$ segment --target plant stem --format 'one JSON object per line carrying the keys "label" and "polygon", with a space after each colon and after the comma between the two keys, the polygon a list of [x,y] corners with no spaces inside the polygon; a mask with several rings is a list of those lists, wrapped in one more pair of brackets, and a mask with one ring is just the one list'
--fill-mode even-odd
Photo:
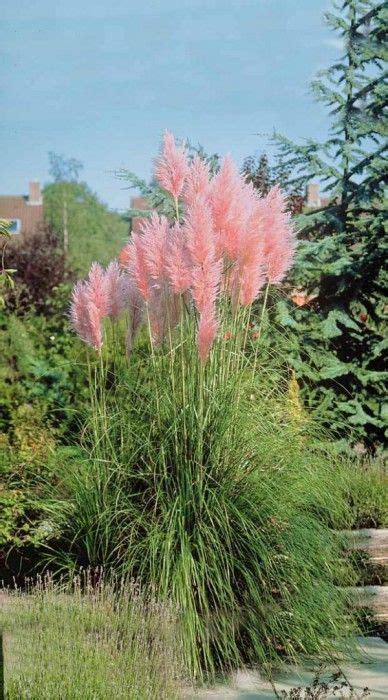
{"label": "plant stem", "polygon": [[261,337],[262,330],[268,298],[269,290],[269,286],[270,284],[268,280],[266,287],[264,295],[263,306],[261,316],[260,324],[258,334],[258,339],[256,345],[253,365],[252,372],[252,376],[254,380],[256,371],[258,355],[259,345],[259,341]]}
{"label": "plant stem", "polygon": [[269,288],[270,284],[268,280],[265,290],[265,291],[262,310],[260,324],[258,334],[258,338],[260,339],[262,331],[263,324],[268,298]]}
{"label": "plant stem", "polygon": [[175,211],[176,220],[179,225],[179,219],[180,221],[179,215],[179,211],[178,198],[176,197],[174,197]]}
{"label": "plant stem", "polygon": [[182,400],[183,422],[183,429],[184,447],[185,453],[187,448],[187,437],[186,414],[186,382],[185,373],[186,375],[184,352],[184,330],[185,308],[183,297],[181,294],[180,298],[181,310],[180,335],[180,347],[181,363],[182,385]]}

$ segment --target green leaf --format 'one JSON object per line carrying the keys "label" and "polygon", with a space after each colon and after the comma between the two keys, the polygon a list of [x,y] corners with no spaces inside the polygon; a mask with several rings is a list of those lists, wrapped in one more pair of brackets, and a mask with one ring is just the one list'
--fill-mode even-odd
{"label": "green leaf", "polygon": [[336,360],[334,356],[332,356],[331,363],[321,369],[320,374],[321,379],[334,379],[340,376],[343,376],[348,374],[354,372],[354,366],[350,363],[346,363]]}
{"label": "green leaf", "polygon": [[341,323],[343,325],[348,328],[358,331],[361,329],[359,327],[347,313],[339,309],[335,309],[330,311],[328,315],[321,325],[322,332],[325,338],[332,338],[340,336],[342,332],[341,328],[338,327],[337,322]]}
{"label": "green leaf", "polygon": [[278,323],[285,327],[295,328],[294,329],[298,328],[298,323],[291,317],[289,307],[285,301],[279,301],[276,306],[276,319]]}
{"label": "green leaf", "polygon": [[341,329],[337,327],[336,320],[336,311],[330,311],[327,317],[321,324],[321,332],[325,338],[333,338],[341,335],[342,333]]}

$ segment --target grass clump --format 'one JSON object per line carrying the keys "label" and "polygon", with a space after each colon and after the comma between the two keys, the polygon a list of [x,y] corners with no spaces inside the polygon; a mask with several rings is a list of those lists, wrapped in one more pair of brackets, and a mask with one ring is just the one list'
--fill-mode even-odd
{"label": "grass clump", "polygon": [[349,525],[352,529],[367,528],[388,528],[388,477],[387,468],[382,459],[365,459],[355,464],[349,465],[349,481],[348,498],[350,509],[350,518]]}
{"label": "grass clump", "polygon": [[[191,676],[201,678],[247,663],[269,669],[286,657],[296,660],[303,654],[326,658],[336,653],[349,628],[345,596],[336,586],[337,571],[342,565],[339,545],[329,526],[334,517],[339,521],[346,506],[341,478],[331,457],[320,447],[315,430],[298,409],[296,387],[291,391],[277,362],[265,351],[266,313],[270,286],[280,282],[291,265],[296,238],[279,188],[274,188],[263,201],[244,182],[228,157],[213,178],[204,162],[188,162],[184,151],[167,132],[156,169],[159,183],[171,194],[172,220],[153,214],[140,232],[134,232],[117,261],[105,269],[93,263],[87,279],[73,289],[71,321],[80,338],[92,348],[89,364],[91,411],[83,436],[82,455],[60,471],[60,499],[53,505],[52,516],[61,535],[56,556],[65,566],[98,565],[115,568],[154,590],[159,600],[172,602],[181,615],[181,641],[185,665]],[[258,310],[258,330],[251,327]]]}
{"label": "grass clump", "polygon": [[[182,614],[182,642],[186,666],[192,676],[214,675],[217,670],[229,670],[243,663],[260,664],[263,669],[278,665],[285,657],[296,659],[305,653],[322,659],[338,652],[350,629],[346,598],[337,586],[339,575],[347,582],[339,541],[331,532],[331,522],[346,519],[345,480],[334,458],[322,448],[310,424],[296,425],[287,400],[287,385],[280,386],[277,371],[270,372],[269,357],[258,360],[255,380],[247,368],[239,372],[235,365],[225,377],[225,362],[215,360],[205,373],[191,357],[186,357],[184,378],[178,349],[173,360],[168,348],[158,350],[157,370],[141,356],[140,363],[116,369],[114,377],[104,372],[104,397],[94,405],[82,450],[60,469],[59,499],[52,512],[62,535],[55,556],[63,566],[98,565],[111,566],[153,587],[162,600],[171,599]],[[226,353],[225,342],[215,352]],[[185,405],[181,396],[185,381]],[[95,371],[101,378],[99,362]]]}
{"label": "grass clump", "polygon": [[141,592],[133,583],[125,580],[105,581],[100,572],[96,574],[86,573],[69,581],[56,583],[49,575],[36,583],[27,593],[14,592],[2,593],[3,605],[0,614],[0,623],[5,635],[5,697],[9,700],[54,700],[61,698],[104,700],[109,697],[126,700],[172,700],[179,697],[178,684],[180,670],[176,640],[176,618],[170,606],[157,604],[154,598]]}

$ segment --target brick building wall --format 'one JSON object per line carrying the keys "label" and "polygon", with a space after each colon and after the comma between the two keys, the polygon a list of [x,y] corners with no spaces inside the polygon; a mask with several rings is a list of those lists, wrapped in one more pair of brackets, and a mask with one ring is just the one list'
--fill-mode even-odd
{"label": "brick building wall", "polygon": [[20,234],[27,235],[33,233],[40,225],[43,221],[44,216],[43,205],[43,200],[39,181],[31,181],[29,184],[29,191],[28,195],[0,195],[0,219],[4,219],[9,222],[11,234]]}

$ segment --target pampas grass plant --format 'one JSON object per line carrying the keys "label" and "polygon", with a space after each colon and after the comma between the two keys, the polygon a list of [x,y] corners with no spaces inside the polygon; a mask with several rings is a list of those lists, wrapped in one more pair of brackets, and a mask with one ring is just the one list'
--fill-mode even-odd
{"label": "pampas grass plant", "polygon": [[[181,640],[186,668],[193,677],[202,678],[247,662],[268,669],[286,657],[296,659],[305,654],[326,658],[340,650],[349,628],[346,599],[334,584],[341,564],[339,547],[328,526],[334,517],[340,519],[346,507],[340,471],[320,443],[311,422],[302,420],[276,360],[265,352],[261,343],[269,285],[279,283],[291,264],[296,238],[277,187],[262,201],[240,177],[228,157],[213,180],[204,164],[197,161],[189,165],[181,148],[167,135],[155,170],[161,184],[171,195],[175,211],[175,222],[153,214],[140,233],[134,233],[119,257],[122,269],[93,267],[88,279],[74,289],[71,322],[82,339],[92,347],[89,356],[91,407],[82,445],[82,454],[61,470],[60,501],[52,511],[62,534],[56,555],[65,566],[85,564],[112,567],[152,587],[161,600],[171,600],[180,616]],[[259,329],[251,333],[252,304],[261,304]],[[113,298],[122,315],[108,311]]]}

